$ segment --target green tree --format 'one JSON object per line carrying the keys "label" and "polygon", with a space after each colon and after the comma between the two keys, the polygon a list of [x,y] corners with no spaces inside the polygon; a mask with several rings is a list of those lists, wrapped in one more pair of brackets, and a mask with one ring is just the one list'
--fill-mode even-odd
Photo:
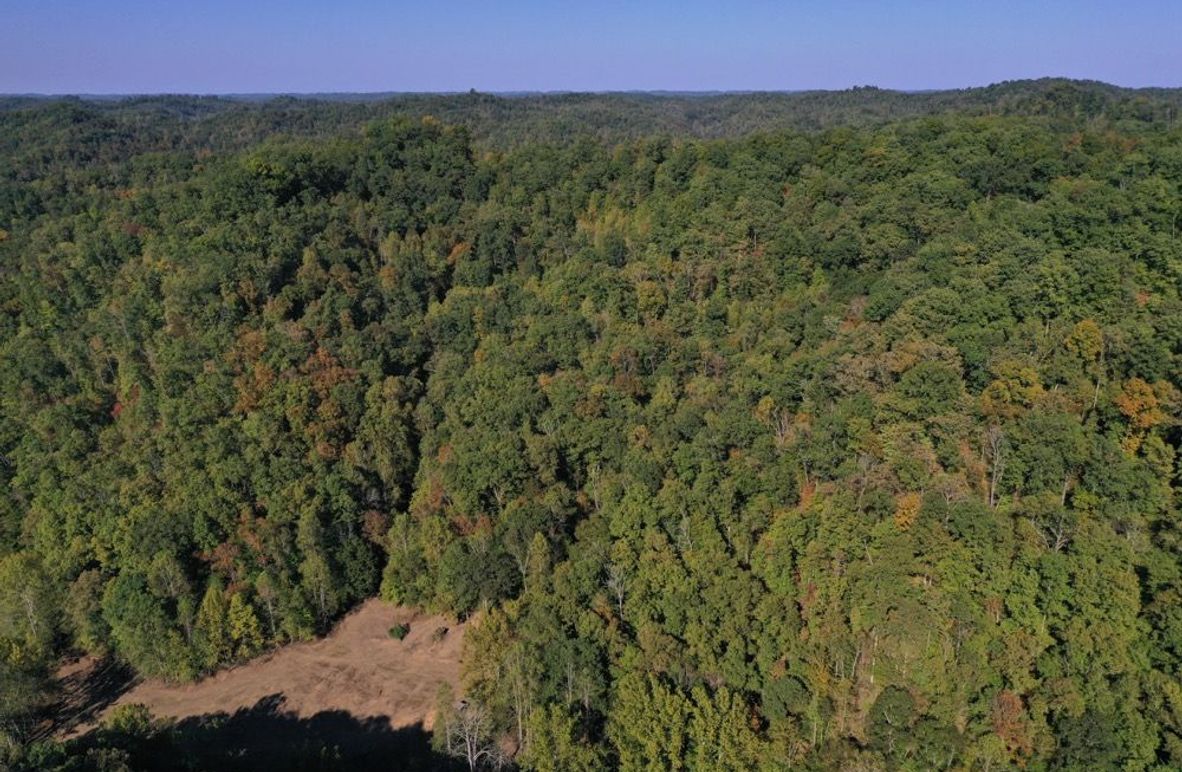
{"label": "green tree", "polygon": [[229,605],[220,581],[215,578],[208,584],[197,613],[195,632],[196,650],[203,667],[212,670],[229,661],[234,653],[229,616]]}
{"label": "green tree", "polygon": [[559,706],[550,705],[535,709],[531,714],[527,723],[528,744],[518,759],[522,767],[539,772],[590,772],[607,768],[600,749],[588,740],[575,717]]}
{"label": "green tree", "polygon": [[231,595],[227,613],[228,636],[232,644],[234,657],[238,659],[247,659],[259,652],[263,645],[263,638],[259,621],[251,604],[240,591]]}

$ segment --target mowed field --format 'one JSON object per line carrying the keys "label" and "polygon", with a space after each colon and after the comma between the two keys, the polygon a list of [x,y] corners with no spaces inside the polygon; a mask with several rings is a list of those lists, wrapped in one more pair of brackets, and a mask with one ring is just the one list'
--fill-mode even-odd
{"label": "mowed field", "polygon": [[[442,682],[458,683],[463,627],[441,616],[427,616],[371,599],[345,618],[328,637],[315,641],[290,645],[248,663],[222,672],[194,684],[177,686],[155,681],[142,682],[114,703],[143,703],[157,716],[179,718],[247,708],[270,696],[282,693],[284,710],[305,718],[330,709],[344,711],[358,717],[387,717],[393,729],[419,724],[431,729],[436,692]],[[401,642],[390,638],[387,631],[397,623],[409,624],[410,632]],[[439,640],[432,640],[440,628],[448,630]]]}
{"label": "mowed field", "polygon": [[[338,747],[346,758],[370,757],[376,752],[419,745],[433,724],[437,691],[444,682],[457,688],[465,623],[374,600],[368,601],[342,620],[328,636],[319,640],[293,644],[193,684],[177,685],[151,680],[138,682],[73,726],[61,727],[62,737],[82,736],[119,704],[145,704],[156,717],[174,719],[185,735],[201,744],[210,739],[235,749],[242,759],[275,759],[275,754],[307,747]],[[407,624],[410,631],[402,641],[391,638],[387,632],[394,624]],[[74,677],[65,680],[81,683],[88,663],[79,662],[72,668]]]}

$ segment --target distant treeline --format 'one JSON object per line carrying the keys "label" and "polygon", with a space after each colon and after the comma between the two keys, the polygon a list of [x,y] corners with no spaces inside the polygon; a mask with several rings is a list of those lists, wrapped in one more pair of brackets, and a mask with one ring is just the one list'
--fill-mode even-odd
{"label": "distant treeline", "polygon": [[[161,143],[161,148],[176,149],[173,143],[222,148],[246,146],[274,133],[304,136],[328,136],[357,129],[369,121],[388,118],[433,116],[448,124],[467,126],[477,143],[501,149],[529,142],[566,142],[589,136],[600,140],[623,141],[658,134],[706,139],[738,137],[756,131],[791,129],[812,131],[837,126],[867,126],[898,119],[941,114],[1042,116],[1062,121],[1103,120],[1126,126],[1176,121],[1182,102],[1182,88],[1123,88],[1098,82],[1051,79],[1012,81],[979,88],[914,92],[859,87],[841,91],[766,92],[687,94],[664,92],[552,93],[500,95],[474,92],[451,94],[363,94],[207,96],[49,97],[0,96],[0,112],[22,112],[4,120],[33,120],[47,108],[69,105],[106,118],[111,131],[132,129],[140,140]],[[174,123],[179,120],[190,124],[179,138]]]}

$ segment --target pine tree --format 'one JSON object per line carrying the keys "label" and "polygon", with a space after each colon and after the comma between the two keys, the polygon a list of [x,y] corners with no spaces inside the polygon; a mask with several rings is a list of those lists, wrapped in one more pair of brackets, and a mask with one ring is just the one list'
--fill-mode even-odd
{"label": "pine tree", "polygon": [[232,646],[228,624],[228,605],[220,580],[215,577],[209,584],[207,588],[198,611],[195,636],[199,661],[204,668],[213,669],[232,658]]}
{"label": "pine tree", "polygon": [[241,659],[250,658],[262,648],[263,642],[259,621],[251,604],[247,601],[242,593],[236,593],[230,597],[228,616],[229,636],[233,644],[234,657]]}

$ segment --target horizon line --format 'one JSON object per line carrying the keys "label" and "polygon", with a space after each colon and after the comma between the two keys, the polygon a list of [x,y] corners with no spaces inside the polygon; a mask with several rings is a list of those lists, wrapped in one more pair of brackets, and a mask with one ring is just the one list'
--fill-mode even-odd
{"label": "horizon line", "polygon": [[218,99],[251,99],[285,97],[302,98],[331,97],[361,97],[454,96],[473,95],[505,97],[590,95],[652,95],[697,96],[748,95],[758,94],[783,95],[818,94],[870,90],[912,95],[981,90],[1012,84],[1054,82],[1097,85],[1127,91],[1165,91],[1182,89],[1182,85],[1127,86],[1096,79],[1059,76],[1041,76],[1001,80],[984,84],[952,87],[900,88],[870,84],[858,84],[840,88],[792,88],[774,89],[752,88],[695,89],[641,88],[617,89],[508,89],[484,90],[475,88],[446,90],[349,90],[203,91],[193,90],[129,92],[116,91],[102,92],[0,92],[0,98],[53,99],[99,99],[104,100],[175,97]]}

